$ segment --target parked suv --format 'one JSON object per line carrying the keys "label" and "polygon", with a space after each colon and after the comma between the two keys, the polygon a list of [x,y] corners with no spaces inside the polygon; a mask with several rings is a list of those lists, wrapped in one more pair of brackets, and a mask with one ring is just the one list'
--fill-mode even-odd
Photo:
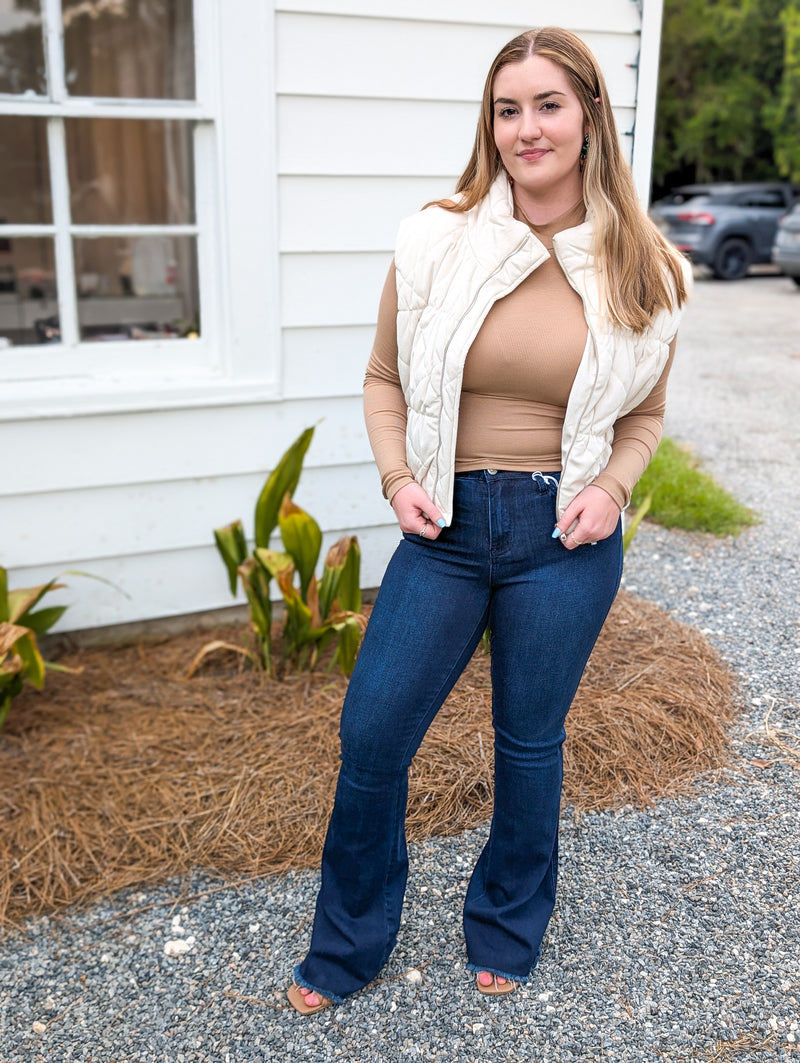
{"label": "parked suv", "polygon": [[668,196],[652,205],[650,215],[666,236],[694,262],[708,266],[717,278],[728,280],[744,277],[752,264],[769,262],[778,221],[792,205],[800,192],[796,186],[777,183],[716,183],[687,185],[675,189]]}
{"label": "parked suv", "polygon": [[793,279],[796,284],[800,287],[800,200],[789,213],[782,217],[777,228],[775,240],[772,251],[772,260],[782,271]]}

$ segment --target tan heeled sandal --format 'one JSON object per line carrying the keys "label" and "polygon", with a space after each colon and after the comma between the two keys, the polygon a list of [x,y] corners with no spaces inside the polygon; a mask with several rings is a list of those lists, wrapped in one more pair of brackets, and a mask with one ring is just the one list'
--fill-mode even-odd
{"label": "tan heeled sandal", "polygon": [[[300,990],[304,988],[294,982],[287,991],[287,997],[289,1002],[296,1011],[303,1015],[311,1015],[331,1006],[332,1001],[322,996],[314,990],[309,990],[305,994]],[[306,1004],[306,994],[314,992],[319,998],[320,1002],[314,1006]]]}
{"label": "tan heeled sandal", "polygon": [[497,975],[492,974],[492,982],[488,985],[484,985],[480,982],[479,975],[482,973],[492,973],[490,972],[479,972],[476,976],[476,984],[478,991],[484,995],[506,995],[513,992],[517,987],[517,983],[510,979],[506,979],[503,983],[499,983]]}

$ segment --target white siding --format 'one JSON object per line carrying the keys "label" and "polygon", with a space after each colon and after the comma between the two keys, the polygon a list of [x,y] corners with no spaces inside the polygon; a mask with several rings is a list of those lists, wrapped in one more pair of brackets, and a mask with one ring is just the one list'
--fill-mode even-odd
{"label": "white siding", "polygon": [[[247,226],[248,205],[224,186],[231,241],[253,241],[255,261],[271,257],[278,284],[265,283],[264,303],[279,305],[281,331],[276,352],[271,330],[244,356],[252,369],[254,396],[275,394],[269,402],[206,394],[202,402],[157,409],[140,400],[138,411],[72,416],[66,401],[62,416],[17,415],[7,409],[0,425],[0,453],[7,455],[0,498],[0,561],[12,569],[12,585],[42,581],[65,569],[81,569],[115,582],[129,597],[98,582],[71,577],[62,599],[72,604],[60,627],[77,628],[193,612],[231,604],[223,569],[213,546],[212,529],[240,516],[250,532],[254,501],[266,474],[289,443],[308,425],[318,425],[297,498],[324,526],[327,541],[354,531],[362,541],[364,586],[375,586],[398,537],[374,470],[362,423],[360,392],[379,298],[399,218],[451,190],[471,148],[484,73],[498,47],[537,18],[541,9],[516,0],[276,0],[275,128],[252,131],[270,146],[242,160],[243,166],[276,157],[277,172],[263,173],[264,188],[277,186],[278,222],[277,247],[268,218]],[[640,14],[634,0],[568,0],[559,6],[557,21],[581,33],[602,61],[628,156],[636,112]],[[266,92],[274,81],[268,56],[264,58]],[[239,280],[225,275],[234,302]],[[645,5],[660,12],[660,0],[644,0]],[[252,293],[253,277],[241,281]]]}

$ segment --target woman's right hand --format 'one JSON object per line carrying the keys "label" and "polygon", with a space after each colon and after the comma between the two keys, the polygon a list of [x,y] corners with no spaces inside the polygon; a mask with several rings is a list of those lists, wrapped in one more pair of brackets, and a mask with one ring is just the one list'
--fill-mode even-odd
{"label": "woman's right hand", "polygon": [[418,483],[414,482],[405,485],[392,496],[391,503],[400,527],[403,532],[422,536],[429,539],[436,539],[445,525],[441,512],[435,506],[424,489]]}

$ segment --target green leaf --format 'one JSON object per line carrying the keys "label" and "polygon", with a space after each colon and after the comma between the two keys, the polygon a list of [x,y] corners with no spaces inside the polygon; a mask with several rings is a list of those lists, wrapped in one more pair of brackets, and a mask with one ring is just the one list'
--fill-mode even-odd
{"label": "green leaf", "polygon": [[40,636],[49,630],[64,614],[67,610],[68,606],[56,606],[42,609],[26,615],[25,624],[28,627],[38,636]]}
{"label": "green leaf", "polygon": [[653,494],[651,491],[639,505],[634,516],[627,527],[623,535],[623,552],[627,550],[635,537],[641,522],[650,508],[652,503]]}
{"label": "green leaf", "polygon": [[256,548],[253,555],[256,560],[271,577],[278,579],[288,571],[294,572],[294,564],[293,560],[289,554],[264,548]]}
{"label": "green leaf", "polygon": [[20,637],[15,644],[15,650],[24,664],[23,675],[38,689],[43,689],[45,676],[45,665],[37,646],[36,639],[33,633]]}
{"label": "green leaf", "polygon": [[32,608],[51,590],[63,589],[64,585],[56,582],[59,577],[55,577],[46,584],[31,588],[21,588],[8,592],[7,598],[9,609],[9,620],[25,624],[27,616]]}
{"label": "green leaf", "polygon": [[44,664],[46,671],[53,671],[61,673],[76,675],[82,674],[84,670],[83,666],[79,666],[75,667],[63,665],[55,662],[45,661]]}
{"label": "green leaf", "polygon": [[261,548],[267,548],[272,534],[278,523],[279,511],[286,493],[293,495],[299,481],[304,458],[313,437],[314,426],[305,430],[287,450],[276,467],[270,474],[257,501],[255,512],[255,544]]}
{"label": "green leaf", "polygon": [[239,573],[248,603],[251,623],[257,634],[261,645],[263,665],[267,671],[271,673],[271,620],[270,575],[254,558],[247,558],[239,568]]}
{"label": "green leaf", "polygon": [[338,642],[332,663],[337,663],[343,675],[350,675],[354,667],[362,636],[362,627],[355,618],[348,618],[343,624],[334,626],[338,629]]}
{"label": "green leaf", "polygon": [[344,536],[332,545],[328,551],[326,558],[319,590],[320,612],[323,618],[327,617],[337,600],[340,582],[349,551],[350,537]]}
{"label": "green leaf", "polygon": [[112,588],[130,600],[131,596],[118,584],[111,580],[91,573],[80,570],[65,570],[59,576],[78,576],[94,580]]}
{"label": "green leaf", "polygon": [[336,602],[339,610],[357,613],[361,611],[360,574],[360,551],[356,536],[344,536],[333,545],[328,552],[320,586],[320,611],[323,618],[327,617]]}
{"label": "green leaf", "polygon": [[306,602],[309,584],[316,567],[322,543],[322,533],[318,524],[309,514],[294,504],[289,495],[284,498],[279,514],[279,524],[284,547],[295,563],[300,579],[302,599]]}
{"label": "green leaf", "polygon": [[333,566],[326,561],[318,589],[319,607],[321,618],[324,619],[328,616],[336,598],[343,565]]}
{"label": "green leaf", "polygon": [[340,580],[337,598],[341,609],[349,612],[360,613],[362,606],[362,600],[360,588],[360,550],[357,538],[353,536],[350,540],[347,553]]}
{"label": "green leaf", "polygon": [[283,593],[284,598],[285,616],[283,637],[284,641],[284,652],[287,656],[295,654],[299,649],[313,639],[312,618],[310,609],[302,600],[296,588],[287,588]]}
{"label": "green leaf", "polygon": [[247,547],[242,522],[238,520],[228,525],[215,530],[214,535],[218,550],[227,569],[231,593],[234,597],[237,591],[238,573],[239,566],[247,559]]}

